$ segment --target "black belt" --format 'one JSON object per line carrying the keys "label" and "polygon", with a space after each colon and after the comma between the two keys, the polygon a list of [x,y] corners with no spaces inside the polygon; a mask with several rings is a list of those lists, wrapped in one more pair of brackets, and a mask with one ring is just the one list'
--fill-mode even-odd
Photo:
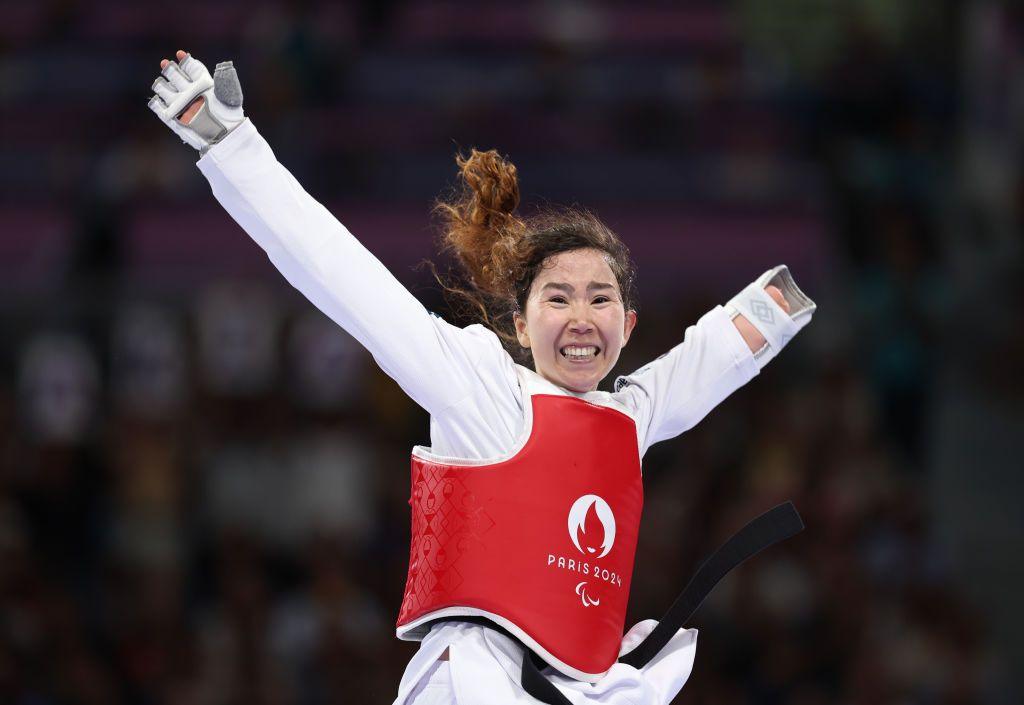
{"label": "black belt", "polygon": [[[636,647],[617,660],[639,669],[650,662],[689,619],[720,580],[733,569],[762,550],[803,530],[804,525],[792,502],[786,502],[766,512],[749,523],[731,538],[706,560],[652,632]],[[539,670],[545,663],[528,648],[524,648],[521,685],[528,694],[547,705],[573,705]]]}

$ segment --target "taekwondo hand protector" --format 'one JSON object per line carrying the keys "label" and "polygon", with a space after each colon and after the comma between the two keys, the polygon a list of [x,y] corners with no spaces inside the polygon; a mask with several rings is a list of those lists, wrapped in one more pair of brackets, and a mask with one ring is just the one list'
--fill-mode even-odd
{"label": "taekwondo hand protector", "polygon": [[[151,86],[155,94],[149,101],[149,108],[185,142],[203,153],[222,139],[244,120],[242,105],[243,97],[236,71],[230,61],[218,63],[212,78],[206,67],[198,60],[189,55],[179,64],[171,60]],[[188,125],[181,124],[177,118],[184,113],[192,102],[201,95],[206,101]]]}
{"label": "taekwondo hand protector", "polygon": [[[731,318],[741,314],[766,338],[766,346],[755,353],[759,366],[763,366],[779,352],[811,319],[817,305],[797,287],[786,265],[779,265],[763,274],[728,302],[726,309]],[[782,308],[764,289],[770,285],[778,286],[790,307],[790,313],[786,313]]]}

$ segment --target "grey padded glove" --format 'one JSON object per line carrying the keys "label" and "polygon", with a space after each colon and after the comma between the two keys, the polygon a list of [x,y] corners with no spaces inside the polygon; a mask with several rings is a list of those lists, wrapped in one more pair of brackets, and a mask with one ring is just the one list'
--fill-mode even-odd
{"label": "grey padded glove", "polygon": [[[244,120],[242,105],[243,97],[237,74],[231,61],[218,63],[212,78],[206,66],[188,54],[180,64],[174,61],[169,62],[151,86],[155,94],[149,101],[149,108],[185,142],[204,153],[214,144],[220,141]],[[188,125],[181,124],[177,118],[184,113],[194,100],[201,96],[205,99],[204,104]]]}

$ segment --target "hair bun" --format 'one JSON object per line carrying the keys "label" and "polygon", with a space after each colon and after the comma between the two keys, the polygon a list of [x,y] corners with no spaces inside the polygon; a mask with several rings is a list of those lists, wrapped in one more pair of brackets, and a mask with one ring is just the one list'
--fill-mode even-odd
{"label": "hair bun", "polygon": [[470,218],[479,225],[486,225],[486,221],[493,216],[507,216],[514,213],[520,202],[519,188],[516,167],[510,162],[502,158],[496,150],[480,151],[472,149],[468,157],[458,156],[457,161],[461,176],[465,183],[475,196],[473,204],[475,208]]}
{"label": "hair bun", "polygon": [[468,156],[456,156],[463,185],[461,194],[451,203],[439,202],[436,208],[445,221],[443,242],[445,249],[454,253],[474,286],[492,297],[508,297],[511,293],[511,285],[517,273],[518,251],[526,225],[514,215],[520,200],[516,167],[493,150],[483,152],[473,149]]}

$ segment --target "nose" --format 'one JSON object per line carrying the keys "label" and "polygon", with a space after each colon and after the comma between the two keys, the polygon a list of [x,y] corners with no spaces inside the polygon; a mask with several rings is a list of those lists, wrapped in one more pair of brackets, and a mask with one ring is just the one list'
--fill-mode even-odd
{"label": "nose", "polygon": [[574,333],[583,334],[591,332],[594,327],[585,309],[578,308],[572,312],[572,317],[569,323],[569,330]]}

